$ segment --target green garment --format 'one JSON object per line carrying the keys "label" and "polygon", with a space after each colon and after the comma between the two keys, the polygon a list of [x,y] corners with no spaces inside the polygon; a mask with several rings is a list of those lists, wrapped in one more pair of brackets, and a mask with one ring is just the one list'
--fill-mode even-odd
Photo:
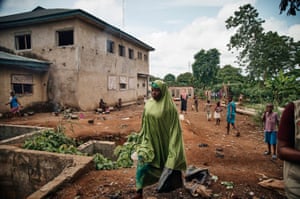
{"label": "green garment", "polygon": [[157,182],[164,167],[176,170],[186,170],[186,161],[182,136],[182,131],[176,106],[175,105],[166,85],[163,81],[157,80],[152,84],[152,87],[157,88],[157,87],[161,90],[162,96],[158,102],[152,98],[148,100],[145,106],[143,114],[141,131],[140,132],[137,147],[137,153],[139,158],[136,179],[137,189],[143,188],[143,187]]}

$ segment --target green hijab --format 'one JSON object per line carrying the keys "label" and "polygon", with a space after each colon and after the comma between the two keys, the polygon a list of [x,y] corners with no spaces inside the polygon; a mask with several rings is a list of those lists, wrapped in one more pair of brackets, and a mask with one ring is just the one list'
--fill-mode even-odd
{"label": "green hijab", "polygon": [[138,156],[146,163],[148,163],[154,167],[159,168],[164,168],[164,167],[177,170],[186,170],[186,161],[183,142],[182,135],[182,131],[176,106],[174,103],[167,86],[166,83],[160,80],[156,80],[150,85],[154,88],[159,88],[162,95],[159,101],[154,100],[153,98],[149,99],[145,105],[143,114],[141,131],[140,131],[137,149]]}

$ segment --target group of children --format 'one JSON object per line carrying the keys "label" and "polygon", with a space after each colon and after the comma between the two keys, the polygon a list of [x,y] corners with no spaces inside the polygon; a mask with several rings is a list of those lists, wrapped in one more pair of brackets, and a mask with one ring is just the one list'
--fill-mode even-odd
{"label": "group of children", "polygon": [[[277,159],[276,151],[277,139],[277,129],[279,125],[279,117],[277,113],[273,111],[273,104],[267,104],[264,112],[262,116],[262,121],[264,128],[264,141],[267,145],[267,149],[264,153],[264,155],[272,155],[272,159]],[[228,99],[226,119],[227,121],[227,134],[229,134],[230,124],[237,132],[236,136],[238,137],[240,136],[240,132],[238,130],[235,125],[235,116],[236,108],[235,104],[232,100],[232,97],[229,97]],[[220,125],[221,117],[221,113],[223,110],[221,106],[220,101],[218,101],[213,109],[214,118],[216,122],[216,125]],[[212,116],[212,111],[211,107],[213,106],[209,100],[208,99],[204,106],[204,110],[206,113],[207,120],[210,121]],[[195,100],[193,106],[196,106],[196,110],[198,113],[198,100],[197,96],[195,96]],[[271,145],[272,147],[273,150],[271,150]]]}
{"label": "group of children", "polygon": [[[216,125],[220,125],[221,112],[223,111],[221,107],[220,101],[219,100],[214,108],[214,112],[213,110],[214,116],[215,121],[216,119]],[[210,121],[212,116],[211,111],[212,113],[211,109],[212,105],[208,99],[204,106],[204,110],[206,113],[207,120]]]}

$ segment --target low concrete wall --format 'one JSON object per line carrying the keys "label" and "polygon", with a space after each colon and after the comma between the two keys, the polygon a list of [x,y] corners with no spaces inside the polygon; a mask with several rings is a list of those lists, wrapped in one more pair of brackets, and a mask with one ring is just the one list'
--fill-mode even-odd
{"label": "low concrete wall", "polygon": [[0,124],[0,140],[4,140],[10,138],[25,134],[40,130],[46,128],[41,127],[31,126],[20,125],[16,125]]}
{"label": "low concrete wall", "polygon": [[44,198],[52,192],[54,192],[64,183],[79,176],[84,171],[92,166],[92,157],[70,155],[60,154],[38,151],[20,149],[18,147],[6,145],[0,145],[0,198],[13,199],[25,198],[32,199]]}
{"label": "low concrete wall", "polygon": [[115,142],[105,141],[104,141],[91,140],[79,146],[78,149],[80,151],[87,154],[92,155],[96,153],[99,153],[103,155],[103,156],[112,160],[115,160],[116,158],[113,153],[116,146],[115,147]]}

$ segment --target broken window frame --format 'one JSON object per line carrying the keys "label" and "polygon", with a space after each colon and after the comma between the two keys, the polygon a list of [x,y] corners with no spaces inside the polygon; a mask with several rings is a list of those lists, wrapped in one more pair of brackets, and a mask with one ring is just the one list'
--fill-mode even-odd
{"label": "broken window frame", "polygon": [[134,59],[134,50],[130,48],[128,48],[128,55],[129,59]]}
{"label": "broken window frame", "polygon": [[31,48],[31,32],[23,32],[19,33],[16,33],[15,36],[15,49],[18,50],[30,50]]}
{"label": "broken window frame", "polygon": [[[74,45],[74,30],[72,29],[64,29],[62,30],[57,30],[56,33],[56,40],[57,46],[61,47],[62,46],[67,46]],[[71,38],[67,38],[70,36],[71,36]]]}
{"label": "broken window frame", "polygon": [[107,40],[106,45],[107,43],[107,52],[112,53],[114,53],[114,41],[110,40]]}
{"label": "broken window frame", "polygon": [[33,94],[33,75],[31,74],[12,74],[11,77],[11,86],[13,91],[17,94]]}
{"label": "broken window frame", "polygon": [[119,56],[125,57],[125,46],[124,46],[120,44],[119,45]]}

